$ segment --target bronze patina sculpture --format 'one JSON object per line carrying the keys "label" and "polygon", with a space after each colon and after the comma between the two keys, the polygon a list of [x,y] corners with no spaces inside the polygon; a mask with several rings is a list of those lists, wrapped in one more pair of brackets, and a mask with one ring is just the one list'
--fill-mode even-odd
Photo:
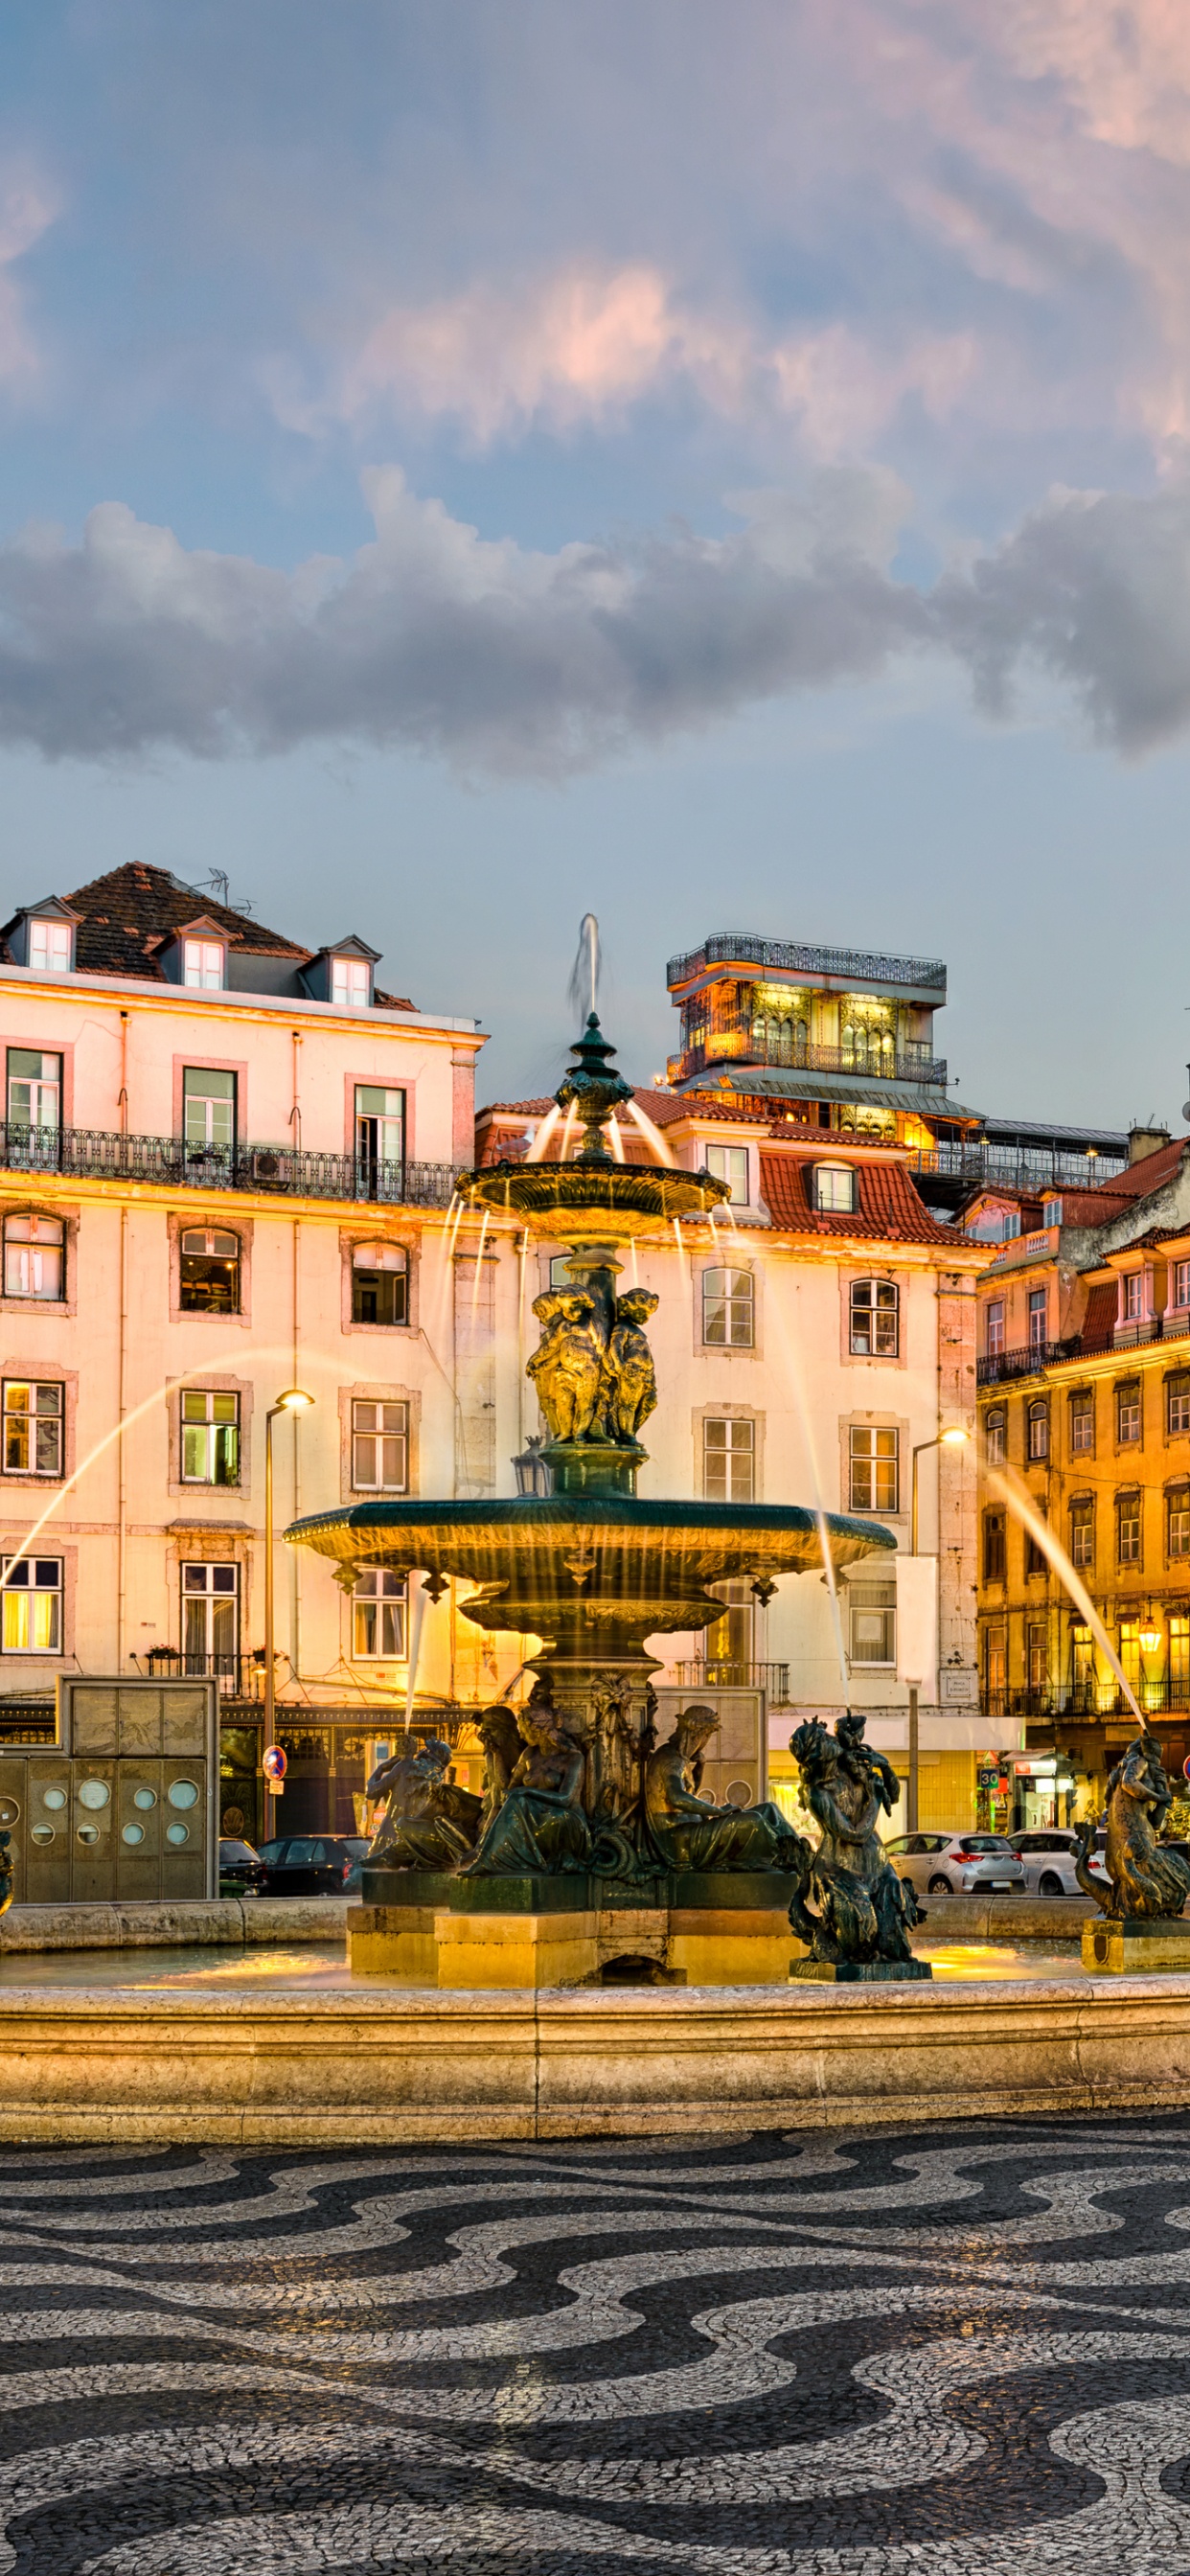
{"label": "bronze patina sculpture", "polygon": [[542,1340],[526,1366],[554,1441],[581,1441],[595,1424],[606,1382],[606,1345],[596,1317],[595,1300],[583,1290],[554,1288],[533,1300],[533,1311],[543,1326]]}
{"label": "bronze patina sculpture", "polygon": [[583,1749],[566,1730],[541,1686],[519,1718],[519,1728],[525,1744],[505,1794],[474,1857],[459,1871],[462,1877],[568,1874],[588,1869],[592,1848],[591,1826],[581,1802],[584,1767]]}
{"label": "bronze patina sculpture", "polygon": [[674,1734],[648,1757],[645,1774],[645,1814],[648,1839],[666,1868],[683,1873],[790,1870],[797,1867],[803,1846],[774,1803],[749,1808],[721,1807],[696,1795],[695,1769],[700,1753],[720,1721],[714,1708],[695,1704],[676,1717]]}
{"label": "bronze patina sculpture", "polygon": [[1112,1921],[1180,1917],[1190,1888],[1190,1865],[1174,1850],[1162,1847],[1157,1838],[1172,1803],[1173,1790],[1162,1763],[1159,1745],[1146,1729],[1127,1748],[1108,1779],[1106,1814],[1106,1864],[1111,1890],[1105,1891],[1088,1866],[1098,1822],[1092,1817],[1082,1830],[1076,1862],[1076,1877],[1081,1888]]}
{"label": "bronze patina sculpture", "polygon": [[816,1719],[803,1722],[791,1739],[790,1749],[801,1770],[807,1802],[822,1835],[817,1850],[799,1837],[798,1880],[788,1912],[792,1928],[809,1946],[810,1955],[790,1971],[795,1978],[836,1978],[840,1981],[929,1977],[930,1965],[913,1958],[908,1935],[920,1916],[913,1890],[886,1861],[876,1827],[883,1813],[892,1813],[900,1790],[896,1775],[884,1757],[865,1743],[863,1714],[847,1711],[838,1719],[833,1735]]}
{"label": "bronze patina sculpture", "polygon": [[365,1788],[368,1800],[386,1799],[385,1812],[368,1854],[369,1865],[399,1870],[450,1871],[472,1856],[480,1826],[483,1801],[446,1779],[451,1748],[436,1738],[422,1744],[411,1732],[398,1738],[392,1754],[375,1768]]}

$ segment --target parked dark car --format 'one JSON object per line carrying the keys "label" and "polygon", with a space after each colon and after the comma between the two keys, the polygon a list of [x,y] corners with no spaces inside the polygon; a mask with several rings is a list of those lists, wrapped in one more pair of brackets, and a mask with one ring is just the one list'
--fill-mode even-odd
{"label": "parked dark car", "polygon": [[265,1889],[270,1895],[326,1895],[358,1892],[361,1882],[361,1865],[369,1847],[367,1838],[326,1834],[282,1837],[262,1844],[258,1856],[265,1866]]}
{"label": "parked dark car", "polygon": [[265,1884],[267,1873],[265,1865],[256,1850],[245,1841],[232,1838],[221,1838],[219,1844],[219,1892],[222,1897],[259,1893]]}

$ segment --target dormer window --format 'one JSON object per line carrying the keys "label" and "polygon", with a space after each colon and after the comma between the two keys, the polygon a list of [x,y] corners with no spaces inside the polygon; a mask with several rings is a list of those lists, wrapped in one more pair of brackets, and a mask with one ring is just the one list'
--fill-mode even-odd
{"label": "dormer window", "polygon": [[706,1151],[706,1167],[711,1175],[728,1184],[731,1205],[747,1205],[749,1201],[749,1177],[747,1148],[710,1145]]}
{"label": "dormer window", "polygon": [[72,964],[73,926],[70,922],[48,917],[33,917],[29,923],[28,965],[32,968],[55,973],[69,972]]}
{"label": "dormer window", "polygon": [[368,960],[358,957],[336,955],[331,960],[331,983],[330,998],[332,1003],[362,1008],[369,1007],[371,990],[371,968]]}
{"label": "dormer window", "polygon": [[856,1206],[856,1176],[854,1168],[848,1165],[820,1164],[814,1171],[813,1199],[816,1211],[834,1213],[854,1213]]}
{"label": "dormer window", "polygon": [[222,942],[196,937],[185,937],[183,944],[183,983],[189,989],[218,990],[224,985],[224,948]]}

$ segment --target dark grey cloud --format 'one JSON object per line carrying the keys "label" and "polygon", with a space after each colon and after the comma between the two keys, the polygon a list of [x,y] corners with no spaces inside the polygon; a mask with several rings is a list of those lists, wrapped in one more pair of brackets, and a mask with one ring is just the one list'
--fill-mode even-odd
{"label": "dark grey cloud", "polygon": [[192,551],[115,503],[94,511],[79,545],[38,531],[0,550],[0,739],[59,758],[130,759],[169,747],[203,757],[284,752],[307,742],[416,747],[470,769],[557,775],[786,694],[872,678],[906,650],[932,649],[967,665],[984,708],[1002,712],[1020,675],[1039,667],[1067,686],[1099,737],[1131,753],[1171,738],[1190,722],[1190,484],[1146,496],[1056,494],[990,555],[924,593],[889,570],[890,546],[907,498],[890,475],[859,470],[827,472],[804,502],[766,493],[740,500],[741,530],[712,540],[686,529],[545,553],[480,538],[437,503],[416,501],[394,469],[369,479],[377,536],[348,563],[316,558],[290,576],[245,558]]}

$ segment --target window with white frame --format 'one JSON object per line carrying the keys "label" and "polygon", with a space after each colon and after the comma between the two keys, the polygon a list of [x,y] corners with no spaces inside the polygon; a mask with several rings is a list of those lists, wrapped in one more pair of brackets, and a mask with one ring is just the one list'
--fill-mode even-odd
{"label": "window with white frame", "polygon": [[1005,1302],[1001,1299],[989,1302],[986,1308],[986,1350],[988,1358],[1003,1355],[1005,1345]]}
{"label": "window with white frame", "polygon": [[355,1490],[403,1493],[408,1490],[408,1402],[401,1400],[352,1399],[352,1483]]}
{"label": "window with white frame", "polygon": [[1179,1310],[1190,1307],[1190,1259],[1182,1259],[1172,1264],[1171,1277],[1172,1305]]}
{"label": "window with white frame", "polygon": [[852,1282],[850,1292],[850,1350],[853,1355],[896,1357],[899,1351],[899,1288],[889,1280],[871,1278]]}
{"label": "window with white frame", "polygon": [[60,1054],[15,1047],[7,1049],[7,1116],[10,1127],[57,1134],[61,1127],[62,1083],[62,1059]]}
{"label": "window with white frame", "polygon": [[221,989],[224,981],[224,945],[220,942],[197,938],[185,938],[183,945],[183,983],[189,989]]}
{"label": "window with white frame", "polygon": [[850,1481],[849,1507],[853,1510],[895,1513],[899,1510],[899,1433],[895,1427],[852,1424],[849,1433]]}
{"label": "window with white frame", "polygon": [[1141,1560],[1141,1499],[1139,1491],[1131,1490],[1116,1495],[1117,1560],[1120,1565],[1138,1565]]}
{"label": "window with white frame", "polygon": [[183,1072],[183,1101],[184,1135],[187,1146],[200,1150],[230,1151],[236,1143],[236,1077],[234,1072],[186,1066]]}
{"label": "window with white frame", "polygon": [[1044,1287],[1028,1292],[1028,1323],[1029,1345],[1032,1350],[1043,1348],[1047,1339],[1048,1293]]}
{"label": "window with white frame", "polygon": [[180,1244],[180,1305],[182,1312],[237,1313],[240,1307],[240,1239],[235,1233],[221,1229],[189,1228],[182,1232]]}
{"label": "window with white frame", "polygon": [[815,1167],[813,1178],[814,1184],[814,1206],[820,1212],[854,1213],[857,1203],[855,1167],[844,1165],[822,1164]]}
{"label": "window with white frame", "polygon": [[405,1142],[405,1091],[370,1085],[357,1085],[355,1091],[356,1156],[360,1182],[367,1196],[400,1198],[403,1190]]}
{"label": "window with white frame", "polygon": [[1190,1484],[1183,1482],[1166,1490],[1166,1551],[1169,1559],[1183,1561],[1190,1558]]}
{"label": "window with white frame", "polygon": [[1073,1390],[1069,1400],[1069,1445],[1071,1456],[1094,1454],[1094,1391],[1090,1387]]}
{"label": "window with white frame", "polygon": [[1004,1406],[996,1406],[988,1409],[985,1419],[985,1454],[988,1465],[1001,1465],[1005,1458],[1006,1421]]}
{"label": "window with white frame", "polygon": [[1190,1432],[1190,1370],[1171,1373],[1166,1380],[1166,1430],[1170,1437]]}
{"label": "window with white frame", "polygon": [[1030,1403],[1027,1409],[1027,1456],[1031,1462],[1045,1461],[1049,1454],[1049,1404],[1043,1399],[1037,1399]]}
{"label": "window with white frame", "polygon": [[1133,1381],[1118,1386],[1116,1394],[1116,1431],[1118,1445],[1132,1445],[1140,1443],[1142,1436],[1142,1393],[1139,1381]]}
{"label": "window with white frame", "polygon": [[6,1216],[4,1220],[4,1296],[60,1302],[64,1295],[64,1222],[34,1213]]}
{"label": "window with white frame", "polygon": [[703,1341],[705,1345],[752,1349],[755,1339],[754,1282],[751,1270],[740,1268],[716,1268],[708,1268],[702,1275],[702,1307]]}
{"label": "window with white frame", "polygon": [[64,1389],[61,1381],[36,1382],[16,1379],[3,1381],[3,1458],[5,1475],[61,1477],[63,1469]]}
{"label": "window with white frame", "polygon": [[405,1325],[408,1321],[409,1257],[405,1247],[380,1242],[355,1246],[352,1255],[352,1318],[353,1322],[388,1326]]}
{"label": "window with white frame", "polygon": [[752,1419],[739,1417],[707,1418],[703,1421],[703,1497],[714,1502],[747,1503],[755,1500],[755,1427]]}
{"label": "window with white frame", "polygon": [[728,1185],[731,1204],[746,1205],[749,1201],[749,1156],[746,1148],[709,1145],[706,1150],[706,1168],[711,1175]]}
{"label": "window with white frame", "polygon": [[896,1611],[896,1583],[851,1581],[846,1589],[850,1628],[849,1659],[854,1664],[892,1666],[896,1659],[895,1625]]}
{"label": "window with white frame", "polygon": [[368,1005],[370,998],[370,967],[366,960],[353,957],[336,955],[331,959],[331,999],[333,1003],[363,1007]]}
{"label": "window with white frame", "polygon": [[235,1486],[239,1484],[240,1453],[239,1393],[186,1389],[181,1393],[181,1418],[182,1480],[213,1486]]}
{"label": "window with white frame", "polygon": [[1090,1568],[1094,1562],[1094,1497],[1087,1495],[1073,1498],[1070,1505],[1071,1527],[1071,1561],[1076,1568]]}
{"label": "window with white frame", "polygon": [[359,1572],[352,1594],[353,1622],[353,1660],[401,1660],[406,1652],[405,1635],[407,1579],[389,1569],[377,1568]]}
{"label": "window with white frame", "polygon": [[63,1561],[59,1558],[21,1557],[0,1559],[0,1648],[6,1654],[60,1654],[62,1650]]}
{"label": "window with white frame", "polygon": [[238,1653],[239,1569],[235,1563],[190,1562],[182,1565],[183,1670],[189,1675],[212,1675],[228,1680],[234,1677]]}
{"label": "window with white frame", "polygon": [[1120,1310],[1122,1321],[1140,1320],[1144,1313],[1144,1273],[1138,1270],[1123,1274],[1121,1280],[1121,1297]]}
{"label": "window with white frame", "polygon": [[28,963],[30,967],[57,973],[69,971],[72,959],[73,930],[71,923],[37,916],[29,921]]}

